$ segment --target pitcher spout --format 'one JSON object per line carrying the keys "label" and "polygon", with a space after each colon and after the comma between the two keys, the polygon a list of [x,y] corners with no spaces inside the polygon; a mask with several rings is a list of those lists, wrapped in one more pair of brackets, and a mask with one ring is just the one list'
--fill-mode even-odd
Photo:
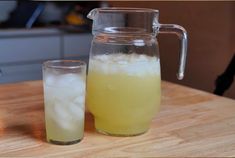
{"label": "pitcher spout", "polygon": [[94,19],[96,16],[98,11],[96,7],[95,9],[92,10],[88,13],[87,18],[88,18],[92,20],[94,20]]}

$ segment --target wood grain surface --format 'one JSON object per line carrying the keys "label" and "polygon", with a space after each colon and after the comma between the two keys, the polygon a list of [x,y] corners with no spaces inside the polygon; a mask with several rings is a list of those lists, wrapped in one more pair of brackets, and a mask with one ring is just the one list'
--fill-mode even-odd
{"label": "wood grain surface", "polygon": [[159,157],[175,156],[178,157],[205,157],[210,156],[214,157],[235,156],[235,101],[230,99],[220,97],[207,93],[167,82],[162,82],[162,90],[163,94],[161,111],[156,116],[152,123],[150,130],[146,133],[142,135],[133,137],[115,137],[107,136],[97,133],[94,128],[92,115],[86,112],[85,135],[83,140],[78,144],[66,146],[53,145],[46,142],[45,138],[44,115],[42,81],[31,81],[13,84],[0,85],[0,157]]}

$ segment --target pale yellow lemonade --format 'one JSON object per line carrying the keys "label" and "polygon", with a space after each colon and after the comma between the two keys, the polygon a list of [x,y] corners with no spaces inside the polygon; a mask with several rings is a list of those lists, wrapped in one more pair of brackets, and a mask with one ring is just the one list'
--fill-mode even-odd
{"label": "pale yellow lemonade", "polygon": [[97,55],[92,57],[89,62],[89,66],[87,90],[87,104],[90,111],[95,116],[95,126],[97,130],[106,134],[127,136],[130,135],[137,135],[145,132],[149,129],[151,121],[159,109],[160,103],[160,65],[159,60],[155,57],[151,57],[144,55],[130,54],[132,55],[118,54],[114,54],[110,55]]}
{"label": "pale yellow lemonade", "polygon": [[44,78],[44,87],[45,109],[45,116],[46,130],[47,142],[68,142],[80,140],[83,138],[84,124],[84,116],[85,94],[85,79],[80,76],[76,74],[68,74],[60,75],[46,74]]}

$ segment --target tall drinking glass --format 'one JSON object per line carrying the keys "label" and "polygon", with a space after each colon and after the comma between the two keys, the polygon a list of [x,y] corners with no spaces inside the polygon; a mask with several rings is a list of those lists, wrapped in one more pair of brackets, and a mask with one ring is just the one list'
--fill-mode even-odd
{"label": "tall drinking glass", "polygon": [[79,142],[83,138],[84,128],[84,113],[85,105],[86,71],[86,63],[81,61],[75,60],[53,60],[51,61],[46,61],[43,65],[43,78],[44,94],[45,116],[46,129],[47,141],[51,143],[56,144],[64,145],[73,144]]}

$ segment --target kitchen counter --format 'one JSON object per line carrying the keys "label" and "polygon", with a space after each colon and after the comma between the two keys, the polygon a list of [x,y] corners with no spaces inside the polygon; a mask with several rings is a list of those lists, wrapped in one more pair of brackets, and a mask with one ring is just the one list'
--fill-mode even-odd
{"label": "kitchen counter", "polygon": [[107,136],[97,133],[94,128],[92,115],[86,111],[85,134],[84,139],[78,144],[66,146],[53,145],[46,142],[45,137],[44,119],[43,96],[42,81],[30,81],[20,83],[0,85],[0,156],[7,157],[15,157],[19,156],[28,157],[33,157],[37,156],[46,157],[60,157],[126,157],[155,157],[159,156],[164,157],[168,156],[185,157],[203,157],[212,156],[214,157],[235,156],[235,100],[217,96],[201,91],[167,82],[162,81],[162,106],[160,111],[153,120],[150,130],[146,133],[142,135],[133,137],[117,137]]}

